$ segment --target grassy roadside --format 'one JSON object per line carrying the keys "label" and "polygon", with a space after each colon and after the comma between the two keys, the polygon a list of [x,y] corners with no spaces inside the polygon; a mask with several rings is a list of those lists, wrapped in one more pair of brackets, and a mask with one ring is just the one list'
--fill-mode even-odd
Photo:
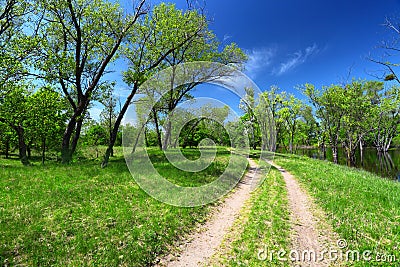
{"label": "grassy roadside", "polygon": [[289,216],[286,187],[282,175],[276,169],[272,168],[262,185],[253,192],[251,197],[241,212],[241,215],[223,242],[221,250],[210,259],[213,266],[289,266],[287,262],[278,261],[275,257],[270,258],[269,252],[283,249],[287,251],[290,245],[290,233]]}
{"label": "grassy roadside", "polygon": [[[0,265],[49,266],[145,266],[153,262],[157,255],[164,252],[168,246],[206,219],[210,206],[191,208],[182,208],[170,206],[154,200],[138,187],[128,170],[123,158],[117,156],[106,169],[100,169],[98,161],[86,161],[65,166],[49,163],[44,166],[38,164],[28,167],[20,166],[19,162],[10,160],[0,160]],[[195,183],[203,183],[204,177],[212,177],[221,174],[230,155],[222,150],[218,151],[215,164],[210,168],[198,173],[193,173],[190,178]],[[161,173],[176,178],[177,183],[189,178],[182,176],[180,171],[159,161],[154,165]],[[191,155],[191,150],[185,150],[186,155]],[[198,155],[194,149],[193,158]]]}
{"label": "grassy roadside", "polygon": [[[329,162],[321,161],[303,157],[283,155],[277,154],[274,161],[295,175],[315,200],[318,205],[325,211],[331,224],[340,237],[346,240],[348,246],[341,251],[354,250],[360,251],[360,261],[348,261],[350,266],[393,266],[393,261],[400,262],[400,183],[393,182],[364,171],[336,165]],[[363,258],[362,253],[371,250],[371,254]]]}

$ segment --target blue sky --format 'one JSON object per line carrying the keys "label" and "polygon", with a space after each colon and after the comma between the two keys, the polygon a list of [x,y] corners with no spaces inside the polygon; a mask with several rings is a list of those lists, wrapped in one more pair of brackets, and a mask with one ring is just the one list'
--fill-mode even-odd
{"label": "blue sky", "polygon": [[[375,79],[371,74],[382,68],[366,59],[371,54],[376,57],[382,54],[382,50],[377,48],[381,41],[393,37],[393,33],[383,26],[386,17],[400,17],[400,0],[338,0],[334,1],[310,0],[269,0],[263,1],[249,0],[245,1],[237,0],[207,0],[205,4],[205,11],[211,22],[210,27],[223,44],[236,43],[249,55],[245,73],[256,83],[261,90],[267,90],[272,85],[276,85],[285,91],[294,93],[298,98],[303,96],[294,88],[307,82],[312,83],[319,87],[345,81],[348,77],[350,71],[350,77],[369,79]],[[194,95],[205,96],[214,96],[220,99],[224,97],[224,91],[219,89],[207,90],[202,87]],[[181,8],[186,8],[186,1],[171,1]],[[127,92],[126,85],[119,83],[120,92],[122,96]],[[117,68],[123,69],[124,65]],[[119,80],[117,73],[115,78]],[[152,1],[156,3],[161,1]]]}
{"label": "blue sky", "polygon": [[371,78],[367,73],[379,67],[372,64],[365,59],[369,53],[378,54],[376,47],[390,33],[382,25],[387,17],[392,17],[400,14],[400,1],[389,0],[379,1],[340,0],[330,1],[303,0],[299,1],[245,1],[220,1],[207,1],[207,8],[209,15],[214,21],[210,26],[220,38],[235,42],[249,53],[250,60],[247,66],[249,75],[262,86],[276,84],[286,90],[290,90],[293,86],[307,82],[319,84],[328,84],[336,82],[347,76],[349,67],[353,69],[352,76]]}
{"label": "blue sky", "polygon": [[256,1],[220,0],[218,1],[208,1],[206,7],[209,17],[213,19],[211,26],[217,36],[226,42],[235,42],[249,54],[249,61],[246,66],[246,72],[257,84],[262,90],[266,90],[273,84],[277,85],[283,90],[299,94],[293,87],[309,82],[317,86],[328,85],[346,80],[351,69],[351,77],[370,79],[375,79],[370,74],[381,68],[377,65],[372,63],[366,59],[370,54],[378,56],[383,52],[377,47],[381,41],[394,35],[382,25],[387,17],[395,17],[400,15],[400,1],[390,0],[377,1],[343,0],[330,1],[306,0]]}

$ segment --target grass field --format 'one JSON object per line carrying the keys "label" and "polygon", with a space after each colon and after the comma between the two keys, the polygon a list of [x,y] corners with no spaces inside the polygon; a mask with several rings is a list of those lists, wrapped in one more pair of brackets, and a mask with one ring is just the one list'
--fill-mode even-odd
{"label": "grass field", "polygon": [[315,200],[318,205],[323,208],[334,230],[347,242],[347,246],[343,251],[356,250],[360,252],[371,251],[371,255],[366,257],[367,262],[360,256],[361,261],[349,261],[348,266],[398,266],[400,262],[400,183],[384,179],[365,171],[338,165],[328,162],[303,157],[283,155],[276,155],[275,161],[298,178],[301,183]]}
{"label": "grass field", "polygon": [[[104,170],[100,168],[100,159],[82,159],[77,163],[63,165],[49,161],[43,166],[35,160],[33,166],[23,167],[18,160],[0,160],[0,264],[7,266],[147,266],[153,263],[157,256],[167,252],[169,247],[207,219],[211,205],[193,208],[179,208],[156,201],[139,188],[129,172],[121,151],[117,150],[117,155]],[[383,179],[367,172],[303,157],[277,154],[275,161],[298,178],[300,182],[325,212],[332,227],[349,245],[345,249],[372,252],[370,261],[348,262],[348,266],[397,266],[391,260],[395,259],[400,262],[400,183]],[[280,266],[287,263],[260,259],[260,250],[288,250],[290,230],[285,185],[279,172],[272,169],[261,186],[254,191],[229,237],[226,247],[213,258],[216,265],[233,266]],[[198,186],[212,181],[224,171],[231,155],[225,148],[218,148],[216,160],[204,171],[187,174],[171,166],[161,152],[150,149],[150,157],[156,169],[175,183],[186,186]],[[189,159],[197,159],[200,155],[198,150],[187,149],[182,152]]]}
{"label": "grass field", "polygon": [[[108,168],[100,169],[99,159],[87,160],[65,166],[56,163],[48,162],[43,166],[35,161],[33,166],[24,167],[16,160],[0,160],[0,263],[4,265],[51,266],[144,266],[153,262],[157,256],[165,251],[167,247],[206,219],[210,206],[191,208],[180,208],[167,205],[154,200],[138,187],[127,168],[124,159],[119,155],[113,159]],[[222,172],[230,155],[223,149],[218,149],[215,163],[204,171],[183,177],[181,172],[168,164],[164,164],[158,153],[152,151],[151,155],[158,171],[178,182],[188,181],[192,184],[204,183],[204,177],[215,177]],[[189,157],[196,158],[198,152],[188,149],[183,152]]]}

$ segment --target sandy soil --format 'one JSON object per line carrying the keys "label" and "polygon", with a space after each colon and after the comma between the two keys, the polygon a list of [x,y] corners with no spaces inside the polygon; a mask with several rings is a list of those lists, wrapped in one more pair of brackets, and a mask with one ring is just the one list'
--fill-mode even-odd
{"label": "sandy soil", "polygon": [[[300,261],[292,262],[297,266],[316,266],[321,267],[326,266],[330,266],[331,262],[328,259],[320,260],[325,257],[320,257],[322,251],[337,247],[333,240],[337,240],[331,228],[327,223],[323,213],[314,203],[304,190],[300,186],[296,179],[288,172],[276,164],[269,162],[281,172],[284,178],[286,185],[290,210],[290,218],[292,230],[291,243],[291,249],[297,251],[300,255]],[[303,257],[302,254],[305,251],[315,251],[318,259],[315,259],[313,255],[310,260],[309,256]]]}

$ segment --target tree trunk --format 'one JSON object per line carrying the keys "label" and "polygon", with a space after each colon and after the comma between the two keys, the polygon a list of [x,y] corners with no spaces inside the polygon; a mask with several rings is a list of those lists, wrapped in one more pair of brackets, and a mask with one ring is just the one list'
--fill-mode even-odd
{"label": "tree trunk", "polygon": [[120,125],[125,114],[130,105],[133,98],[139,86],[135,83],[131,93],[127,98],[114,124],[114,126],[112,132],[110,136],[110,141],[107,149],[102,163],[101,166],[103,168],[107,166],[115,144],[117,137]]}
{"label": "tree trunk", "polygon": [[[144,129],[144,136],[145,146],[148,147],[149,147],[148,134],[148,130],[146,126]],[[135,148],[136,150],[137,143],[139,139],[139,134],[138,137],[135,144]],[[142,133],[138,133],[140,134]]]}
{"label": "tree trunk", "polygon": [[45,136],[42,140],[42,164],[43,166],[45,162],[45,158],[46,144],[46,140]]}
{"label": "tree trunk", "polygon": [[76,125],[76,121],[75,118],[72,118],[69,122],[63,136],[61,151],[61,159],[63,164],[69,164],[72,159],[72,155],[70,147],[70,141]]}
{"label": "tree trunk", "polygon": [[78,141],[80,137],[81,130],[83,122],[83,119],[82,119],[78,121],[77,122],[76,127],[74,135],[71,146],[71,158],[72,160],[72,155],[75,153],[77,146]]}
{"label": "tree trunk", "polygon": [[[111,107],[109,110],[109,119],[108,123],[109,133],[109,145],[112,142],[111,137],[113,133],[112,120],[112,114],[113,109]],[[114,157],[114,152],[113,147],[111,147],[110,156],[113,157]],[[115,144],[115,141],[114,142]]]}
{"label": "tree trunk", "polygon": [[159,128],[159,124],[158,119],[157,112],[153,106],[152,111],[155,124],[155,126],[157,137],[158,145],[160,149],[163,149],[161,133]]}
{"label": "tree trunk", "polygon": [[9,157],[10,144],[10,140],[8,139],[6,139],[5,146],[5,158],[8,159]]}
{"label": "tree trunk", "polygon": [[[87,109],[89,102],[89,98],[86,96],[82,96],[78,106],[67,125],[66,129],[63,136],[61,152],[62,162],[63,164],[67,164],[71,162],[72,158],[77,146],[78,141],[80,137],[80,134],[83,121],[83,118],[81,118],[85,113]],[[72,142],[71,144],[71,139],[73,136]]]}
{"label": "tree trunk", "polygon": [[121,111],[114,125],[113,130],[110,137],[109,144],[106,151],[103,161],[101,165],[102,168],[106,167],[108,164],[110,156],[113,156],[113,148],[115,144],[117,137],[120,125],[121,122],[124,115],[125,114],[120,114],[123,112]]}
{"label": "tree trunk", "polygon": [[332,145],[332,150],[333,162],[336,164],[338,164],[338,149],[337,145]]}
{"label": "tree trunk", "polygon": [[364,165],[363,158],[364,160],[363,153],[363,144],[362,137],[359,142],[360,148],[360,162],[362,167]]}
{"label": "tree trunk", "polygon": [[354,149],[351,147],[347,148],[346,147],[347,152],[347,156],[348,166],[350,167],[354,167],[356,162],[355,161],[355,149]]}
{"label": "tree trunk", "polygon": [[320,146],[323,156],[323,160],[326,160],[326,150],[325,139],[323,136],[322,141],[322,142]]}
{"label": "tree trunk", "polygon": [[143,124],[139,131],[135,140],[135,142],[132,149],[131,154],[135,153],[140,137],[141,134],[144,128],[145,137],[146,145],[147,147],[147,132],[145,128],[146,124]]}
{"label": "tree trunk", "polygon": [[162,148],[163,151],[167,150],[168,146],[171,133],[171,129],[172,125],[170,121],[168,120],[166,131],[166,132]]}
{"label": "tree trunk", "polygon": [[173,148],[177,148],[178,147],[179,139],[179,135],[178,135],[173,144]]}
{"label": "tree trunk", "polygon": [[32,153],[30,152],[32,152],[31,149],[31,144],[27,144],[29,145],[26,145],[26,147],[28,159],[32,159],[31,158]]}
{"label": "tree trunk", "polygon": [[17,133],[18,137],[19,156],[22,164],[26,166],[27,165],[29,165],[29,161],[27,155],[27,147],[25,142],[24,133],[24,129],[21,127],[23,126],[16,126],[15,129]]}
{"label": "tree trunk", "polygon": [[293,133],[291,133],[289,146],[289,150],[292,155],[293,153],[293,149],[294,137]]}
{"label": "tree trunk", "polygon": [[385,145],[384,152],[388,152],[389,149],[392,141],[392,137],[389,137]]}

